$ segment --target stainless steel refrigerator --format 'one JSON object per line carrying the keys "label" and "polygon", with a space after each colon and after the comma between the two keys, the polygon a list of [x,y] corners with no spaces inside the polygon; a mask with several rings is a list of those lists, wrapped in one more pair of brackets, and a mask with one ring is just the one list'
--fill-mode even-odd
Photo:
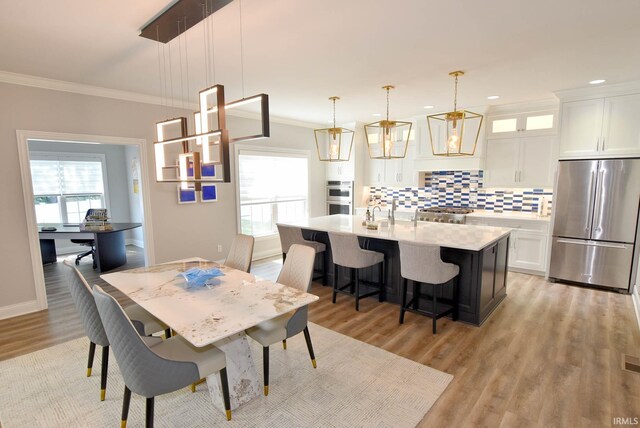
{"label": "stainless steel refrigerator", "polygon": [[603,160],[559,161],[557,190],[553,201],[555,213],[549,278],[563,280],[610,288],[630,292],[636,273],[638,261],[640,192],[640,159],[609,159]]}

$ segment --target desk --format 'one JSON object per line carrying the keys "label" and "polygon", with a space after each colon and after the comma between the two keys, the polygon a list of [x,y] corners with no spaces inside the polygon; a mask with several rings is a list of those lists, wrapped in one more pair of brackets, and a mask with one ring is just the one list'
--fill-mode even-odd
{"label": "desk", "polygon": [[[43,263],[51,263],[56,261],[55,239],[93,239],[95,243],[95,253],[97,268],[98,272],[105,272],[120,266],[126,264],[126,251],[124,235],[124,231],[140,227],[141,223],[112,223],[113,230],[107,231],[81,231],[78,225],[58,224],[38,224],[40,244]],[[43,232],[42,230],[43,227],[54,227],[58,230]]]}
{"label": "desk", "polygon": [[[194,346],[200,347],[212,344],[225,352],[232,410],[261,394],[262,390],[244,331],[262,322],[272,319],[318,300],[317,296],[237,270],[198,258],[194,258],[148,267],[101,275],[102,279],[122,292],[146,310],[169,326]],[[187,289],[183,279],[175,277],[180,273],[193,267],[204,268],[219,267],[225,275],[219,278],[220,284],[210,287]],[[207,383],[214,405],[224,412],[217,373],[207,378]]]}

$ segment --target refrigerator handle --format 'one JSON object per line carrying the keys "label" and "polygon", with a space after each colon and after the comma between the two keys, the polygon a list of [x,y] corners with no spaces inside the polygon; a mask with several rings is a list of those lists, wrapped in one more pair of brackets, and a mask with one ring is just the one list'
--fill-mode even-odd
{"label": "refrigerator handle", "polygon": [[596,232],[601,232],[600,220],[601,222],[602,208],[601,204],[602,202],[602,192],[605,170],[601,169],[598,173],[597,180],[597,188],[595,197],[595,201],[593,213],[593,227]]}
{"label": "refrigerator handle", "polygon": [[[588,206],[591,212],[592,202],[592,198],[594,191],[593,186],[594,188],[594,184],[596,172],[592,170],[590,174],[588,187],[589,189],[589,193],[587,206]],[[592,215],[588,215],[586,220],[585,229],[586,232],[589,232],[591,228]]]}

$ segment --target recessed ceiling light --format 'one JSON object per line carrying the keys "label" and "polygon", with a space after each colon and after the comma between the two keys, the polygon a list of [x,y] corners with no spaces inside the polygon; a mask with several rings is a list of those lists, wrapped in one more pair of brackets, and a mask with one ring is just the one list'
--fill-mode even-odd
{"label": "recessed ceiling light", "polygon": [[381,116],[381,114],[379,113],[373,113],[372,116],[377,117]]}
{"label": "recessed ceiling light", "polygon": [[487,99],[492,100],[493,100],[501,98],[497,95],[491,95],[493,96],[488,96]]}
{"label": "recessed ceiling light", "polygon": [[597,80],[593,80],[589,82],[590,84],[595,85],[604,83],[607,80],[603,79],[595,79]]}
{"label": "recessed ceiling light", "polygon": [[432,105],[425,105],[424,108],[427,109],[431,109],[435,107]]}

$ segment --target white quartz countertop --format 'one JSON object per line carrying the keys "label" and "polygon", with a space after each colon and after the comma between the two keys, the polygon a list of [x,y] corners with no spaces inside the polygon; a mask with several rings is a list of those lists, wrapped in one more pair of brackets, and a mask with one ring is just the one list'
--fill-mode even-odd
{"label": "white quartz countertop", "polygon": [[527,212],[509,211],[499,212],[480,210],[474,210],[474,212],[466,215],[467,217],[472,218],[485,218],[502,219],[525,220],[545,222],[548,223],[550,220],[550,216],[539,216],[537,213]]}
{"label": "white quartz countertop", "polygon": [[498,227],[420,222],[414,227],[413,222],[396,220],[395,225],[379,226],[378,230],[371,230],[362,225],[362,216],[332,215],[306,219],[298,222],[282,223],[283,224],[294,225],[306,229],[327,232],[333,231],[351,233],[358,236],[395,241],[411,241],[451,248],[475,251],[479,251],[509,234],[511,229]]}

